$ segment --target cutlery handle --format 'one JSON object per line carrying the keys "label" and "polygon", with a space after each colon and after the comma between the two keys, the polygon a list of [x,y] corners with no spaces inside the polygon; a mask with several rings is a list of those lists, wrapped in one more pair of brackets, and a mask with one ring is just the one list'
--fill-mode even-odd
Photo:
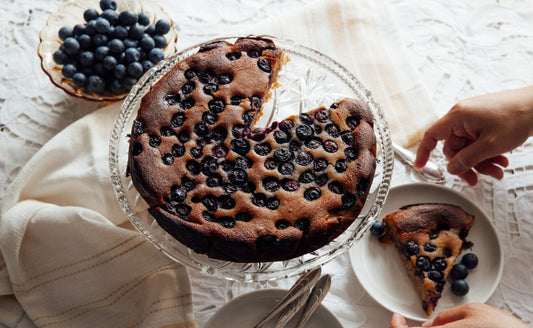
{"label": "cutlery handle", "polygon": [[445,182],[444,174],[440,167],[432,161],[428,161],[424,167],[419,170],[414,168],[414,162],[416,157],[414,153],[394,143],[393,144],[393,148],[395,153],[403,162],[407,164],[417,172],[423,179],[427,181],[441,184]]}
{"label": "cutlery handle", "polygon": [[303,311],[301,315],[295,328],[303,328],[304,326],[311,316],[316,310],[328,292],[331,284],[331,279],[330,275],[324,275],[317,283],[311,292]]}

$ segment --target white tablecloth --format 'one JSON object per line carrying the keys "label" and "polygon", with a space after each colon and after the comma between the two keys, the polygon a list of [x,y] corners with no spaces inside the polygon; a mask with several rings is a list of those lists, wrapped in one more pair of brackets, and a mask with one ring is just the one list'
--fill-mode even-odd
{"label": "white tablecloth", "polygon": [[[421,1],[389,0],[402,42],[430,96],[436,110],[442,116],[458,99],[493,91],[533,84],[533,2],[525,0],[506,1],[482,0],[473,2],[434,0]],[[0,3],[0,27],[3,32],[0,38],[0,171],[0,183],[5,188],[29,159],[52,137],[73,121],[95,110],[100,105],[71,98],[51,85],[40,69],[39,59],[36,54],[37,36],[48,15],[59,6],[60,0],[46,0],[40,1],[18,0]],[[530,325],[533,321],[533,143],[530,141],[509,155],[511,163],[502,182],[485,178],[473,189],[452,176],[447,177],[447,186],[460,191],[483,208],[496,225],[504,248],[505,266],[501,283],[488,303],[516,315]],[[232,30],[277,14],[281,10],[294,9],[313,1],[296,0],[243,1],[239,0],[212,1],[208,0],[182,1],[160,0],[161,4],[179,27],[181,48],[212,38],[225,29]],[[334,274],[334,284],[324,303],[339,319],[344,327],[387,327],[391,314],[373,300],[360,285],[351,269],[347,254],[324,266],[324,271]],[[198,327],[202,327],[210,316],[222,305],[237,296],[260,287],[288,287],[294,279],[259,285],[228,281],[208,276],[189,270],[193,288],[195,316]],[[392,186],[417,181],[416,175],[397,162],[394,172]],[[0,204],[6,190],[1,189]],[[442,163],[442,156],[437,154],[436,159]]]}

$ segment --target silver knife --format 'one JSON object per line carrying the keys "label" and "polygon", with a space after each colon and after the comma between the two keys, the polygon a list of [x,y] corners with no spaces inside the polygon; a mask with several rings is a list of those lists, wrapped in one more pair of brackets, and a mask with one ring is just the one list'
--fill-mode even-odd
{"label": "silver knife", "polygon": [[328,292],[331,284],[331,279],[330,275],[326,274],[319,280],[311,292],[306,303],[302,313],[295,328],[303,328],[304,326],[311,316],[316,310]]}
{"label": "silver knife", "polygon": [[292,302],[296,300],[300,296],[311,289],[311,287],[317,282],[321,275],[321,267],[308,272],[301,276],[289,290],[283,299],[280,300],[277,304],[259,323],[254,326],[254,328],[259,328],[272,318]]}

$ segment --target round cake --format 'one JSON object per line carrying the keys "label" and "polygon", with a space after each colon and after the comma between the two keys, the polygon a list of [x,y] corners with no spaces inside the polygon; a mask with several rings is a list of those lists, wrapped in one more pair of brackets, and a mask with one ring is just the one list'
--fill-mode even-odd
{"label": "round cake", "polygon": [[254,128],[255,123],[284,62],[284,52],[268,38],[238,38],[233,44],[224,41],[205,44],[198,52],[175,65],[143,98],[131,130],[128,167],[134,186],[149,206],[149,211],[163,229],[179,241],[196,252],[217,259],[238,262],[258,262],[286,260],[308,253],[325,245],[342,233],[356,220],[364,205],[374,176],[376,143],[373,127],[373,116],[367,104],[357,99],[349,98],[287,118],[266,128]]}

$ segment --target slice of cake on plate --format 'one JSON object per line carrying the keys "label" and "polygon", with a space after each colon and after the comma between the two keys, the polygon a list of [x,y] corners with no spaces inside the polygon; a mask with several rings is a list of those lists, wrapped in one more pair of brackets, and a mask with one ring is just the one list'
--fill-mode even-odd
{"label": "slice of cake on plate", "polygon": [[404,206],[397,211],[384,217],[385,233],[380,239],[385,242],[390,240],[396,246],[405,265],[409,276],[417,293],[422,301],[422,307],[428,316],[432,314],[442,294],[443,289],[452,268],[457,258],[463,249],[472,247],[472,243],[466,240],[469,231],[475,218],[456,205],[431,203],[432,204],[415,204]]}

